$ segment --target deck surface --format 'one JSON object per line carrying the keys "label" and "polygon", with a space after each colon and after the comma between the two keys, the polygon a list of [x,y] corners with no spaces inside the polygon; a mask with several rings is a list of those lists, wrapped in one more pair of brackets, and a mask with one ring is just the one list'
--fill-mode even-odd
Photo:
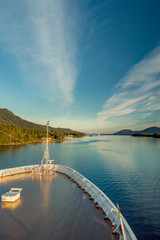
{"label": "deck surface", "polygon": [[56,240],[63,239],[89,240],[114,239],[110,224],[104,221],[102,212],[96,208],[92,201],[89,200],[88,194],[83,193],[81,189],[77,187],[78,186],[65,176],[57,173],[52,176],[37,176],[30,174],[24,174],[3,178],[5,179],[0,179],[0,194],[2,194],[14,186],[23,188],[23,192],[21,194],[21,198],[14,203],[1,203],[0,208],[0,239],[7,240],[11,239],[22,240],[20,239],[26,240],[31,239],[48,240],[52,239]]}

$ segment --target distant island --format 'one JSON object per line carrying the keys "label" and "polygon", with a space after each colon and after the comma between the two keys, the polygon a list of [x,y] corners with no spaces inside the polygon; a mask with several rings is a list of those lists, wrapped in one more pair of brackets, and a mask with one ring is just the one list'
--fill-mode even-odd
{"label": "distant island", "polygon": [[125,135],[138,136],[142,136],[151,137],[160,138],[160,128],[158,127],[152,126],[154,127],[147,128],[143,130],[137,131],[139,130],[133,131],[129,129],[124,129],[117,132],[112,135]]}
{"label": "distant island", "polygon": [[[43,141],[46,137],[46,126],[44,125],[36,124],[29,121],[23,119],[17,116],[6,108],[2,108],[1,110],[0,108],[0,145],[13,145],[30,143],[34,142]],[[66,137],[82,137],[86,136],[86,134],[73,130],[65,128],[57,128],[49,127],[49,136],[50,140],[64,141]]]}

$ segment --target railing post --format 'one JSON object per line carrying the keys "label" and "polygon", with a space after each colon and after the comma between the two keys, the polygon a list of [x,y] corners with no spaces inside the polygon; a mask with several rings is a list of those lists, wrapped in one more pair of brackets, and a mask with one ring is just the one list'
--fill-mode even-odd
{"label": "railing post", "polygon": [[122,229],[123,236],[124,240],[128,240],[127,239],[125,232],[123,223],[120,210],[119,205],[117,202],[117,207],[119,215],[121,225]]}

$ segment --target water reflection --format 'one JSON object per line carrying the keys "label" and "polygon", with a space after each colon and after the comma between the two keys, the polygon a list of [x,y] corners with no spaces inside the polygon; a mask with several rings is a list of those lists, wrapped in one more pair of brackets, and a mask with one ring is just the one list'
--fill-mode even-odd
{"label": "water reflection", "polygon": [[51,184],[54,179],[57,179],[55,178],[59,175],[56,173],[53,174],[55,175],[46,175],[40,176],[40,184],[41,190],[43,197],[44,201],[43,199],[44,204],[43,207],[45,210],[48,206],[51,195],[51,188],[52,184]]}
{"label": "water reflection", "polygon": [[1,146],[0,144],[0,154],[2,154],[2,153],[7,151],[8,152],[13,153],[19,150],[19,149],[24,147],[24,145],[19,145],[15,146],[13,145],[9,145]]}

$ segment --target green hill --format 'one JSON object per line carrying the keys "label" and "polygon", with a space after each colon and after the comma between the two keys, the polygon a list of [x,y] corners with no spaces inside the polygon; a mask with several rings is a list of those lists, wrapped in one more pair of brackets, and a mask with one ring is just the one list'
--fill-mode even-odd
{"label": "green hill", "polygon": [[[46,126],[44,125],[36,124],[29,121],[23,119],[17,116],[13,113],[7,109],[0,109],[0,145],[13,144],[19,144],[38,141],[46,137]],[[66,136],[81,137],[85,136],[85,134],[80,132],[69,129],[59,128],[55,128],[49,127],[49,137],[53,140],[64,140]]]}
{"label": "green hill", "polygon": [[29,121],[23,119],[18,116],[17,116],[13,113],[7,109],[5,107],[4,109],[0,109],[0,122],[8,125],[16,125],[16,126],[28,128],[38,130],[44,130],[47,128],[44,125],[36,124]]}

